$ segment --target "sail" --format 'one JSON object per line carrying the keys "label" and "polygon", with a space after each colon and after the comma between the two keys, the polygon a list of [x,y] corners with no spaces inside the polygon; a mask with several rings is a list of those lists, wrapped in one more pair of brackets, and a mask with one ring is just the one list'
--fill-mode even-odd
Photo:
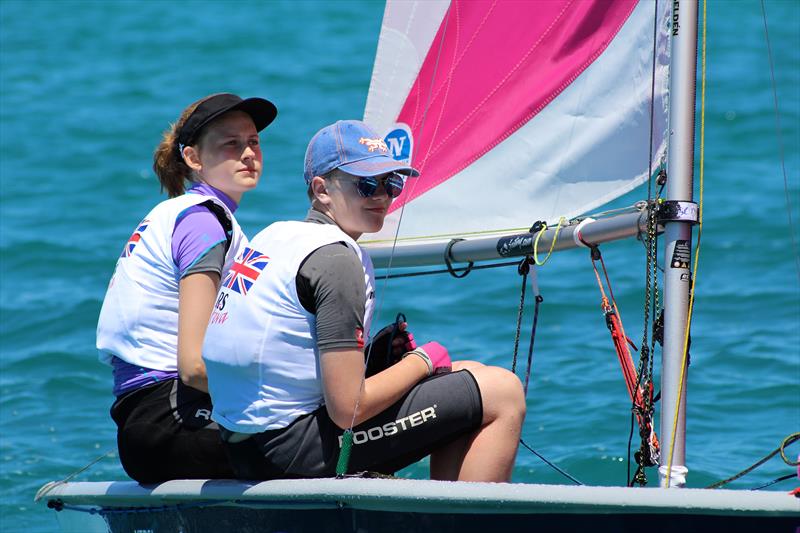
{"label": "sail", "polygon": [[[447,241],[462,237],[511,234],[526,231],[537,219],[551,222],[588,212],[640,185],[660,164],[666,152],[669,45],[669,2],[645,0],[549,0],[545,2],[470,0],[430,0],[411,2],[387,1],[364,119],[382,135],[397,159],[409,158],[422,175],[408,180],[403,194],[395,200],[381,232],[362,236],[361,242],[371,249],[407,242]],[[652,76],[654,45],[656,52],[654,89]]]}

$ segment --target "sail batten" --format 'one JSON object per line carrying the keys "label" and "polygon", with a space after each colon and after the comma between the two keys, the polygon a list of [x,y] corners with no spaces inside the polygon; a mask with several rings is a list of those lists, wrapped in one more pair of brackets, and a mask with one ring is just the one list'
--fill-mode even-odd
{"label": "sail batten", "polygon": [[[405,241],[437,235],[460,236],[528,227],[536,220],[556,221],[561,217],[571,218],[597,208],[643,183],[660,163],[666,150],[668,67],[668,10],[660,4],[658,39],[653,43],[654,3],[648,1],[584,2],[555,1],[546,3],[462,1],[436,2],[430,18],[421,13],[429,7],[428,2],[388,2],[365,118],[380,132],[388,132],[397,124],[407,124],[413,138],[412,163],[421,170],[421,177],[409,180],[405,191],[394,203],[382,231],[362,237],[363,242]],[[654,44],[657,48],[653,146],[649,146],[652,60]],[[428,50],[409,53],[386,45],[390,42],[428,42]],[[417,27],[411,20],[439,20],[434,36],[429,24],[423,26],[424,37],[417,36]],[[408,17],[403,23],[389,16],[401,9]],[[409,83],[410,72],[416,71],[416,78]],[[405,55],[414,66],[404,65]],[[405,40],[396,35],[407,30]]]}

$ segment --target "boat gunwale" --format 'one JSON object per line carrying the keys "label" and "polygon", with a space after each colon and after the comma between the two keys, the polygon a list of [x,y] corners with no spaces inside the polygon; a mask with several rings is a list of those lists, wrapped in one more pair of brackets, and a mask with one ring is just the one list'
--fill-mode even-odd
{"label": "boat gunwale", "polygon": [[785,492],[728,490],[643,488],[549,485],[513,483],[473,483],[401,479],[326,478],[309,480],[274,480],[259,482],[228,480],[174,480],[155,485],[144,486],[132,481],[49,483],[40,489],[35,498],[37,502],[58,501],[65,505],[97,508],[146,507],[152,508],[192,504],[298,509],[352,508],[361,510],[421,513],[551,514],[558,513],[581,514],[668,514],[770,516],[800,516],[800,499]]}

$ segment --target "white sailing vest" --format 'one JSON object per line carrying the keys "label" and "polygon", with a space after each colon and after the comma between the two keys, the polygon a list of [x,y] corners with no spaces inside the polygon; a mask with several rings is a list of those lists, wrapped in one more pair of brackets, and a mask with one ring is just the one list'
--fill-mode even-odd
{"label": "white sailing vest", "polygon": [[223,207],[232,224],[232,238],[222,272],[226,272],[239,250],[247,241],[240,227],[225,204],[210,196],[193,193],[189,193],[159,203],[140,223],[124,248],[108,287],[98,321],[96,345],[101,363],[111,364],[112,355],[126,362],[152,369],[167,371],[177,371],[177,344],[179,288],[179,273],[172,256],[171,242],[176,220],[186,209],[210,200]]}
{"label": "white sailing vest", "polygon": [[287,426],[299,416],[312,412],[323,404],[323,394],[316,337],[316,317],[302,306],[296,290],[296,276],[303,260],[316,249],[335,242],[345,242],[357,255],[363,267],[366,286],[364,328],[363,336],[367,339],[374,306],[374,274],[371,259],[351,238],[334,225],[305,222],[277,222],[264,229],[250,241],[223,282],[206,336],[203,351],[210,391],[214,405],[212,419],[231,431],[246,433],[255,433]]}

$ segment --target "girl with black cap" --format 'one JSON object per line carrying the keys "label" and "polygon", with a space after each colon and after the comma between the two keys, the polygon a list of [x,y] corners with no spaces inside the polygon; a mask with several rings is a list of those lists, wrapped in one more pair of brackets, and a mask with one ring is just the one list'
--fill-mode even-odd
{"label": "girl with black cap", "polygon": [[256,187],[262,170],[262,156],[258,133],[273,121],[278,111],[271,102],[260,98],[243,99],[233,94],[223,93],[208,96],[188,106],[174,125],[167,129],[155,151],[153,169],[170,198],[157,205],[140,222],[123,249],[105,297],[97,329],[97,344],[100,360],[113,368],[115,401],[110,412],[117,425],[120,460],[127,474],[142,484],[180,478],[234,478],[220,441],[218,426],[210,420],[211,406],[201,348],[222,275],[247,240],[233,215],[244,193]]}

